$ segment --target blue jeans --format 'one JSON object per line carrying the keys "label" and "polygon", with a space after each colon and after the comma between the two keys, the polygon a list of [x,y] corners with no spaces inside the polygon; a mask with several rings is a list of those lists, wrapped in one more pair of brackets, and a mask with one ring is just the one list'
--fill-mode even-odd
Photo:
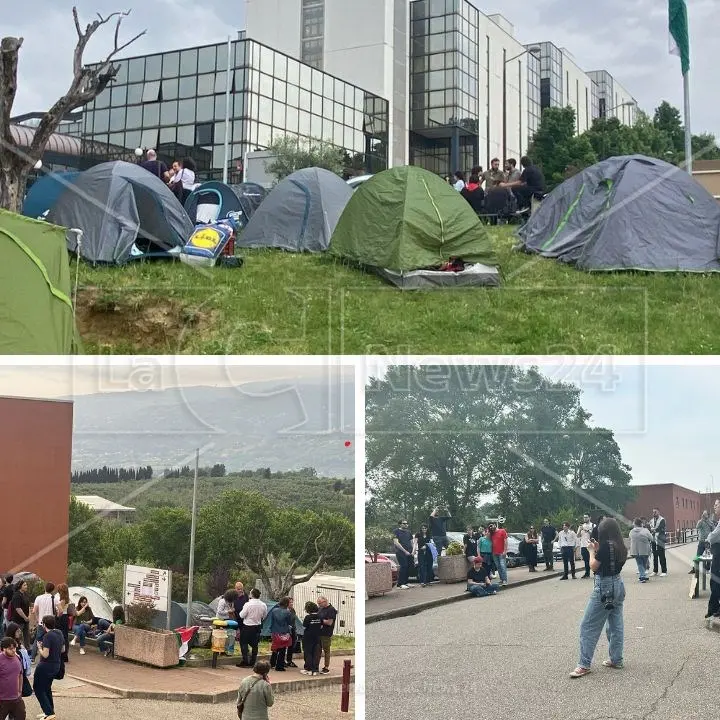
{"label": "blue jeans", "polygon": [[499,574],[501,582],[507,582],[507,570],[506,559],[505,555],[493,554],[493,560]]}
{"label": "blue jeans", "polygon": [[98,637],[98,648],[100,652],[113,651],[113,655],[114,653],[114,633],[106,632]]}
{"label": "blue jeans", "polygon": [[412,556],[400,551],[395,552],[399,568],[397,586],[407,585],[409,576],[410,563],[414,561]]}
{"label": "blue jeans", "polygon": [[418,578],[421,584],[426,584],[430,582],[434,579],[433,568],[433,560],[432,551],[425,549],[419,549],[418,554]]}
{"label": "blue jeans", "polygon": [[54,702],[52,692],[52,683],[60,668],[60,664],[40,661],[35,670],[33,677],[33,690],[42,710],[46,716],[54,715]]}
{"label": "blue jeans", "polygon": [[647,579],[647,566],[648,556],[636,556],[636,561],[639,572],[640,579]]}
{"label": "blue jeans", "polygon": [[485,585],[474,584],[476,585],[468,585],[467,590],[472,594],[477,597],[483,597],[493,592],[497,592],[500,588],[495,584]]}
{"label": "blue jeans", "polygon": [[[595,576],[594,587],[587,604],[580,628],[580,654],[579,667],[590,668],[595,650],[603,627],[607,624],[606,631],[609,643],[609,653],[611,662],[620,663],[623,659],[624,631],[623,606],[625,595],[625,589],[623,581],[620,575],[609,577]],[[613,609],[607,610],[601,597],[613,595]]]}

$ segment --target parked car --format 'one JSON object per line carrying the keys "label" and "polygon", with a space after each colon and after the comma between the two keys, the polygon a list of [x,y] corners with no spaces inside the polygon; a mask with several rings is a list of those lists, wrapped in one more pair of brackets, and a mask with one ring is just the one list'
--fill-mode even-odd
{"label": "parked car", "polygon": [[[392,579],[393,586],[396,585],[399,575],[399,568],[395,559],[388,554],[381,553],[377,555],[377,562],[389,563],[391,567]],[[374,562],[370,554],[366,552],[365,557],[365,563],[368,564]]]}

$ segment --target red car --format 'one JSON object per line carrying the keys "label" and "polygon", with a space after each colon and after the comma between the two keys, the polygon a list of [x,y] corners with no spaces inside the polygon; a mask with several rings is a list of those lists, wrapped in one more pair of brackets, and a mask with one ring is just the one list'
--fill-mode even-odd
{"label": "red car", "polygon": [[[397,584],[399,573],[399,568],[396,562],[391,559],[385,555],[379,554],[377,556],[377,562],[382,562],[389,563],[391,567],[392,579],[393,585]],[[365,563],[372,563],[373,560],[370,554],[366,553],[365,556]]]}

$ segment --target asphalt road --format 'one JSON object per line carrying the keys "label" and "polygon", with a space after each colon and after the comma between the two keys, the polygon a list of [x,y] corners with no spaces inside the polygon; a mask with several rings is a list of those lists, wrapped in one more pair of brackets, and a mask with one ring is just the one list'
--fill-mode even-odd
{"label": "asphalt road", "polygon": [[635,560],[629,560],[623,572],[627,593],[625,605],[625,670],[605,669],[600,663],[607,658],[607,641],[603,632],[597,649],[591,675],[573,681],[568,675],[578,662],[579,626],[593,580],[552,580],[394,620],[383,621],[366,627],[366,716],[375,720],[562,720],[684,720],[716,716],[720,637],[704,625],[708,591],[696,600],[689,600],[689,568],[694,546],[685,546],[668,551],[668,577],[655,577],[643,586],[637,580]]}

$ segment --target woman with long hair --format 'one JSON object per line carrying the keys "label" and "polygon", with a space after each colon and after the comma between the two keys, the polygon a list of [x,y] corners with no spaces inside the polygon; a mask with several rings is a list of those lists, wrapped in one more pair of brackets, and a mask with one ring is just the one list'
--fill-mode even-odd
{"label": "woman with long hair", "polygon": [[69,640],[68,635],[73,624],[76,611],[75,605],[71,601],[69,595],[69,589],[67,584],[61,583],[56,587],[56,591],[60,599],[57,609],[58,616],[56,623],[56,628],[62,633],[65,645],[65,649],[62,656],[63,662],[68,663]]}
{"label": "woman with long hair", "polygon": [[428,545],[432,538],[427,524],[423,524],[419,532],[414,535],[414,551],[417,561],[417,571],[418,579],[422,587],[426,587],[434,579],[433,562],[433,557],[432,552]]}
{"label": "woman with long hair", "polygon": [[529,572],[536,572],[536,568],[538,563],[538,543],[539,541],[538,534],[533,525],[531,525],[525,536],[525,555],[529,568]]}
{"label": "woman with long hair", "polygon": [[18,623],[10,622],[5,629],[5,637],[9,637],[15,640],[17,647],[17,655],[20,659],[23,671],[23,696],[27,697],[31,691],[30,680],[32,669],[32,663],[29,651],[24,644],[23,629]]}
{"label": "woman with long hair", "polygon": [[587,604],[584,616],[580,627],[580,659],[577,667],[570,674],[571,679],[589,675],[593,656],[602,630],[606,624],[610,658],[602,662],[604,666],[615,669],[622,669],[624,665],[623,654],[624,634],[623,606],[625,598],[625,588],[621,575],[622,569],[627,559],[628,554],[619,525],[614,518],[609,517],[602,520],[598,529],[598,540],[590,542],[588,549],[590,554],[590,568],[595,574],[593,590]]}
{"label": "woman with long hair", "polygon": [[118,605],[113,608],[112,615],[112,623],[106,632],[101,635],[97,638],[98,650],[107,657],[114,655],[114,644],[115,626],[125,624],[125,613],[122,606]]}

